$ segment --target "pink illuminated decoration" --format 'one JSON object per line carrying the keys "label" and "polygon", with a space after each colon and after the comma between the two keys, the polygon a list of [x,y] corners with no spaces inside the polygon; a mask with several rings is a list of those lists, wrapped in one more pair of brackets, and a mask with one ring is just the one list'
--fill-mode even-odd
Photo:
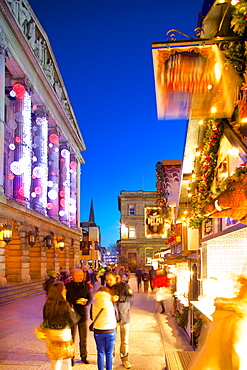
{"label": "pink illuminated decoration", "polygon": [[65,205],[65,199],[64,198],[60,200],[60,204],[63,208]]}
{"label": "pink illuminated decoration", "polygon": [[38,193],[38,195],[42,193],[42,188],[39,186],[37,186],[37,188],[36,186],[34,190],[37,195]]}
{"label": "pink illuminated decoration", "polygon": [[24,187],[20,187],[19,190],[19,194],[22,196],[24,196]]}
{"label": "pink illuminated decoration", "polygon": [[59,192],[60,197],[64,197],[65,196],[65,192],[63,190]]}
{"label": "pink illuminated decoration", "polygon": [[54,134],[50,134],[49,136],[49,139],[51,143],[56,144],[59,142],[59,139],[58,135],[53,133]]}
{"label": "pink illuminated decoration", "polygon": [[18,136],[17,135],[14,139],[16,143],[21,143],[21,138]]}
{"label": "pink illuminated decoration", "polygon": [[77,166],[77,162],[73,161],[71,161],[70,164],[70,168],[74,170],[75,169],[76,169],[78,165]]}
{"label": "pink illuminated decoration", "polygon": [[8,176],[7,174],[8,179],[13,180],[15,176],[14,175],[13,173],[8,173]]}
{"label": "pink illuminated decoration", "polygon": [[52,171],[51,174],[52,176],[56,176],[56,172],[54,171]]}
{"label": "pink illuminated decoration", "polygon": [[47,205],[47,209],[50,210],[53,208],[53,204],[48,202]]}
{"label": "pink illuminated decoration", "polygon": [[37,111],[37,107],[38,108],[36,104],[34,104],[32,108],[34,112],[36,109]]}
{"label": "pink illuminated decoration", "polygon": [[23,99],[25,95],[26,90],[24,86],[22,84],[18,83],[14,84],[12,88],[15,93],[16,98],[21,99]]}

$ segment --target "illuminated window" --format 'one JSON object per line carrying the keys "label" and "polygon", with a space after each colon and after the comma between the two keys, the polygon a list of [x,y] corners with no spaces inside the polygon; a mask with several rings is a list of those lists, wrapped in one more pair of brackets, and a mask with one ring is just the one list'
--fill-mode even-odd
{"label": "illuminated window", "polygon": [[135,227],[133,226],[129,226],[129,238],[135,238],[136,236]]}
{"label": "illuminated window", "polygon": [[129,205],[129,215],[135,215],[135,205]]}

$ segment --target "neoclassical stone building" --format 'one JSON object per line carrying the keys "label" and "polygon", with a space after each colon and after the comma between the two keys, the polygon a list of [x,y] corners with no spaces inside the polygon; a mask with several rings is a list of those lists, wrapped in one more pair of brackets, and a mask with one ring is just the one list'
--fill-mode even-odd
{"label": "neoclassical stone building", "polygon": [[27,0],[0,0],[0,285],[9,282],[25,282],[45,277],[48,270],[59,270],[60,266],[68,270],[80,264],[80,238],[82,234],[79,226],[80,186],[80,165],[84,163],[81,153],[86,148],[47,36]]}

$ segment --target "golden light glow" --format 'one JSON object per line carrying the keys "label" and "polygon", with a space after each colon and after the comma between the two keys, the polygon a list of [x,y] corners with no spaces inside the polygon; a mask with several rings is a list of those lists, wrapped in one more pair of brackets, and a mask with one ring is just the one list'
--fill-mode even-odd
{"label": "golden light glow", "polygon": [[188,214],[188,211],[186,210],[185,209],[184,214]]}
{"label": "golden light glow", "polygon": [[199,122],[199,125],[203,125],[204,121],[203,123],[203,119],[199,120],[198,124]]}
{"label": "golden light glow", "polygon": [[234,7],[239,1],[240,0],[232,0],[231,3]]}
{"label": "golden light glow", "polygon": [[208,90],[210,90],[214,87],[210,84],[207,86]]}
{"label": "golden light glow", "polygon": [[190,191],[188,194],[188,197],[192,197],[192,193]]}
{"label": "golden light glow", "polygon": [[242,123],[246,123],[247,121],[247,117],[246,117],[242,119],[241,120]]}
{"label": "golden light glow", "polygon": [[216,107],[212,107],[211,109],[211,113],[216,113],[217,109]]}
{"label": "golden light glow", "polygon": [[239,156],[239,150],[236,148],[231,148],[229,149],[228,150],[228,154],[232,156]]}

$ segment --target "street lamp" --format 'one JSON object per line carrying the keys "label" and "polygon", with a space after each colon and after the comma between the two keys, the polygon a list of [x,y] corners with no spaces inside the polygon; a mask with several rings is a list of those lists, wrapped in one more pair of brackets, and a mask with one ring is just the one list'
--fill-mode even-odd
{"label": "street lamp", "polygon": [[10,224],[4,224],[0,225],[0,230],[2,233],[2,239],[7,245],[11,240],[12,242],[12,225]]}

